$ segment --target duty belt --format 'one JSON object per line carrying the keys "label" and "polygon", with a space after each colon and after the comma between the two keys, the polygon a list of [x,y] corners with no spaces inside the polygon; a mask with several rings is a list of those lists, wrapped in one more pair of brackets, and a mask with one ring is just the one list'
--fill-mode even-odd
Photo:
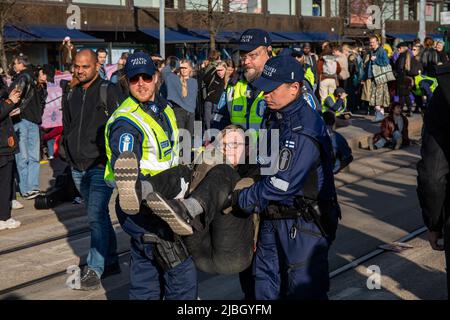
{"label": "duty belt", "polygon": [[294,201],[294,206],[288,206],[282,205],[275,203],[269,203],[268,207],[264,211],[261,215],[262,219],[268,220],[291,219],[302,218],[309,223],[314,222],[317,226],[321,232],[323,236],[327,235],[322,225],[320,212],[317,201],[311,200],[301,197],[296,197]]}

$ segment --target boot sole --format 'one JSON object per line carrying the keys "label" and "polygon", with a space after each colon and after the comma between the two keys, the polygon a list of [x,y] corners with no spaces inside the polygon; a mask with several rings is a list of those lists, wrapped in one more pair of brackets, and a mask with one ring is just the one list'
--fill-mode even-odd
{"label": "boot sole", "polygon": [[154,214],[158,216],[166,222],[175,234],[184,236],[193,234],[193,230],[191,226],[180,217],[176,213],[170,206],[160,195],[156,193],[151,193],[146,199],[147,204],[152,210]]}
{"label": "boot sole", "polygon": [[123,212],[130,215],[136,215],[140,210],[141,201],[136,190],[136,183],[138,179],[139,172],[139,168],[136,156],[131,152],[125,152],[120,154],[115,164],[114,171],[115,179],[119,195],[119,203]]}

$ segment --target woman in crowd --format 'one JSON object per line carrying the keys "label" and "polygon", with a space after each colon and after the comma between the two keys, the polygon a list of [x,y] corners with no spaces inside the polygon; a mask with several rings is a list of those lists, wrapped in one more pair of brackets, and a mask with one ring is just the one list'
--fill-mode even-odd
{"label": "woman in crowd", "polygon": [[0,183],[1,187],[0,198],[0,230],[11,229],[19,227],[21,223],[11,217],[11,206],[14,179],[13,180],[14,164],[14,155],[19,152],[18,141],[14,129],[10,114],[15,108],[20,99],[21,92],[16,89],[12,90],[7,99],[1,99],[0,102]]}

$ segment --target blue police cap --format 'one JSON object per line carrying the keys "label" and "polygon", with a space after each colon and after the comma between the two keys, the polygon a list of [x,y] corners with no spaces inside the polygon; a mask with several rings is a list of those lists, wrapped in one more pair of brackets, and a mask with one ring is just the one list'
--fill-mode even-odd
{"label": "blue police cap", "polygon": [[268,32],[260,29],[249,29],[244,31],[240,38],[239,43],[239,51],[249,52],[254,50],[260,46],[264,46],[267,47],[271,45],[272,41]]}
{"label": "blue police cap", "polygon": [[295,57],[302,57],[304,54],[302,47],[298,45],[294,45],[292,48],[292,55]]}
{"label": "blue police cap", "polygon": [[290,48],[285,48],[283,49],[282,49],[280,53],[277,55],[282,56],[292,56],[293,52],[294,51]]}
{"label": "blue police cap", "polygon": [[254,81],[253,86],[265,92],[269,92],[274,90],[281,85],[285,83],[303,82],[304,77],[304,73],[303,69],[301,65],[296,59],[291,56],[283,56],[285,55],[272,58],[267,61],[264,67],[262,74],[259,78]]}
{"label": "blue police cap", "polygon": [[152,76],[156,73],[156,68],[154,63],[148,54],[143,52],[137,52],[130,55],[127,59],[125,66],[125,71],[127,78],[131,78],[139,74],[146,74]]}

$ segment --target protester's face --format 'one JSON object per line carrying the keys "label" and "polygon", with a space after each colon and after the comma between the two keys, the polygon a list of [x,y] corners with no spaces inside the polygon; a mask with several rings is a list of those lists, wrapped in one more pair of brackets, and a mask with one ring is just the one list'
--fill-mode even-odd
{"label": "protester's face", "polygon": [[98,63],[95,61],[94,57],[87,53],[82,52],[76,55],[75,59],[74,68],[74,72],[76,77],[82,84],[87,83],[94,79],[97,74],[99,67]]}
{"label": "protester's face", "polygon": [[234,74],[235,70],[232,66],[228,66],[226,72],[228,77],[230,77]]}
{"label": "protester's face", "polygon": [[222,138],[221,144],[222,152],[226,158],[226,162],[230,164],[235,166],[240,163],[242,163],[242,157],[244,156],[245,146],[245,136],[243,130],[234,130],[225,130],[225,133]]}
{"label": "protester's face", "polygon": [[265,64],[269,58],[266,47],[260,46],[254,50],[246,53],[242,53],[241,56],[242,65],[244,69],[244,75],[247,81],[250,82],[259,77],[262,73]]}
{"label": "protester's face", "polygon": [[400,47],[399,49],[398,47],[398,52],[401,54],[407,51],[407,47]]}
{"label": "protester's face", "polygon": [[402,108],[400,106],[396,105],[394,108],[393,112],[395,116],[396,115],[397,116],[401,114]]}
{"label": "protester's face", "polygon": [[25,68],[25,67],[23,63],[20,63],[17,59],[15,60],[14,61],[14,69],[16,73],[18,73],[26,69]]}
{"label": "protester's face", "polygon": [[103,52],[99,52],[97,56],[98,56],[98,60],[101,65],[105,64],[106,63],[107,53]]}
{"label": "protester's face", "polygon": [[129,86],[130,92],[134,98],[143,103],[155,100],[154,99],[155,94],[157,79],[157,75],[150,76],[146,74],[139,74],[129,79]]}
{"label": "protester's face", "polygon": [[377,39],[373,38],[371,38],[370,41],[370,47],[372,50],[376,50],[378,48],[379,44]]}
{"label": "protester's face", "polygon": [[442,43],[438,43],[436,46],[436,50],[440,52],[443,51],[444,47]]}
{"label": "protester's face", "polygon": [[311,49],[308,47],[304,47],[303,50],[304,54],[306,54],[306,55],[310,53]]}
{"label": "protester's face", "polygon": [[268,107],[273,110],[278,110],[283,108],[290,103],[294,101],[300,88],[299,83],[294,83],[290,84],[286,83],[281,85],[273,91],[265,93],[264,98],[266,102]]}
{"label": "protester's face", "polygon": [[216,72],[218,76],[222,79],[225,77],[226,70],[224,66],[219,66],[216,68]]}
{"label": "protester's face", "polygon": [[42,71],[44,70],[39,70],[38,82],[41,84],[47,83],[47,75]]}
{"label": "protester's face", "polygon": [[420,51],[419,47],[413,47],[412,51],[414,56],[415,56],[419,55]]}
{"label": "protester's face", "polygon": [[180,73],[182,77],[187,78],[190,76],[192,70],[189,64],[190,63],[185,62],[180,64]]}

